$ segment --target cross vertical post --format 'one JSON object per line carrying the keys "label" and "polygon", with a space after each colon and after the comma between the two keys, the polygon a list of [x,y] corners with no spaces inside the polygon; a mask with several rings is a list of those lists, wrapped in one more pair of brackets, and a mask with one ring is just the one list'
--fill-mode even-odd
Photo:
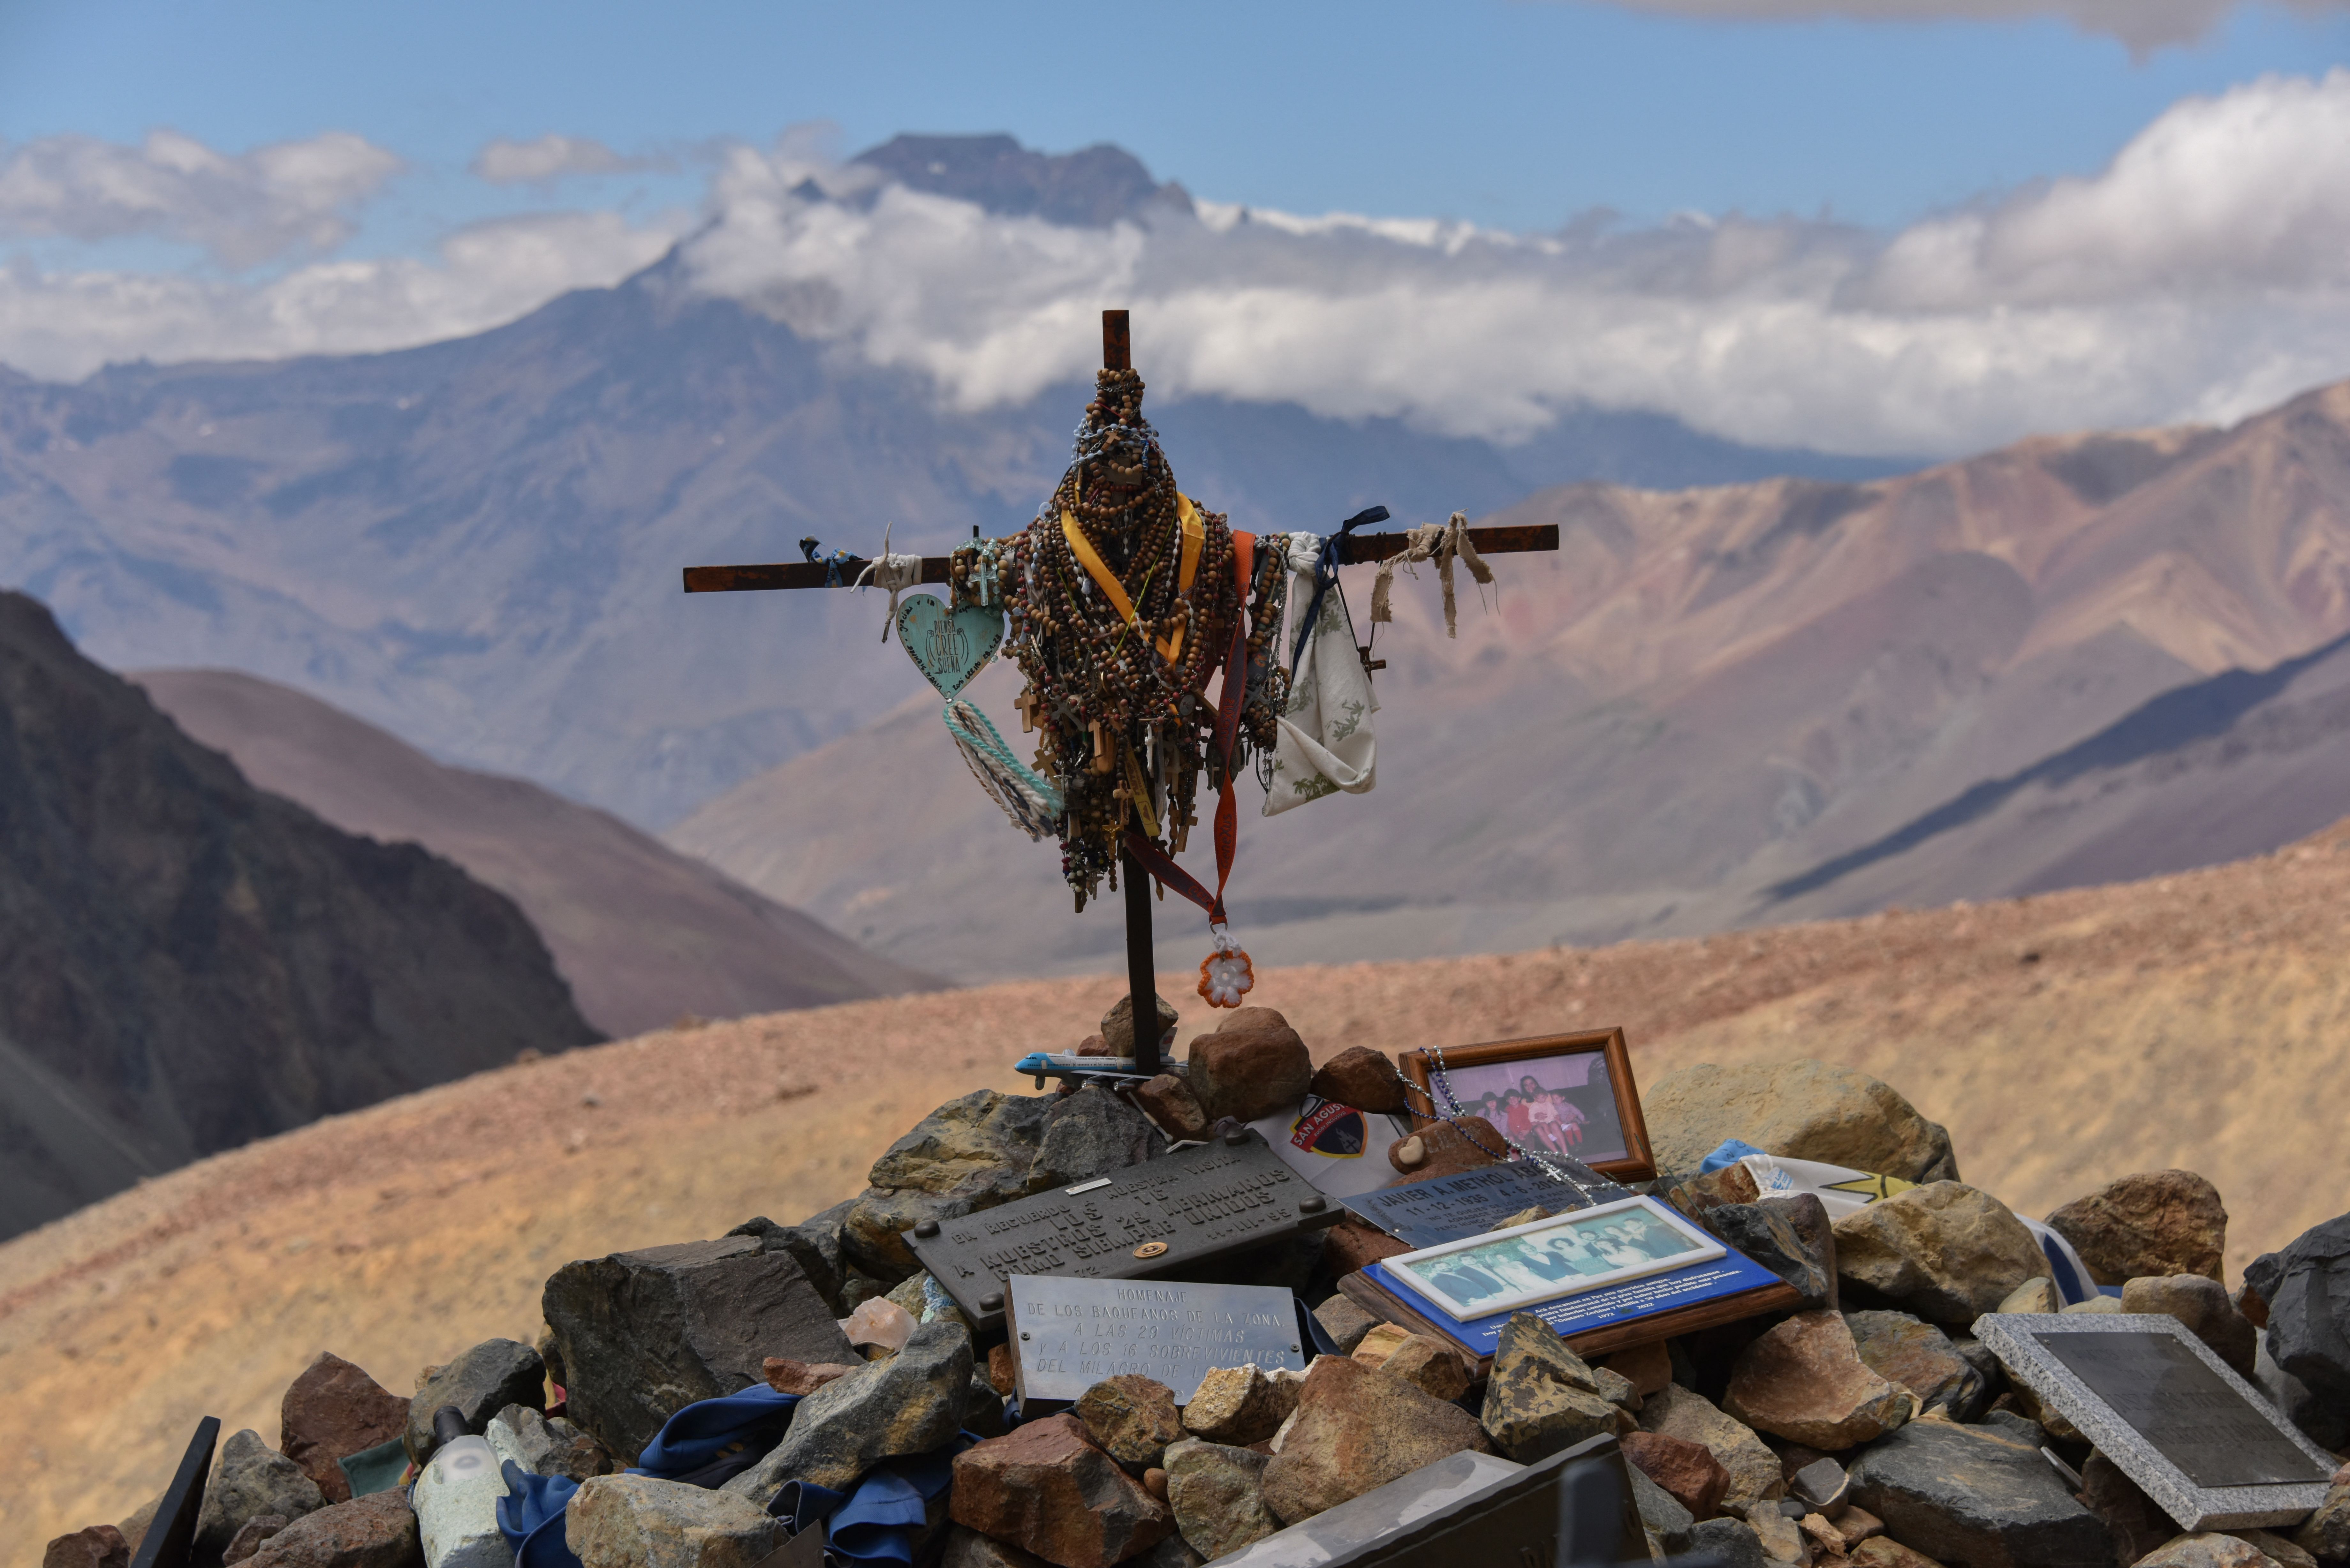
{"label": "cross vertical post", "polygon": [[[1157,1009],[1149,875],[1128,850],[1120,849],[1124,889],[1126,933],[1135,1068],[1138,1074],[1153,1076],[1160,1073],[1159,1033],[1156,1026]],[[1106,308],[1102,314],[1103,368],[1122,370],[1132,368],[1128,311]],[[1139,730],[1133,738],[1139,753],[1143,741]]]}

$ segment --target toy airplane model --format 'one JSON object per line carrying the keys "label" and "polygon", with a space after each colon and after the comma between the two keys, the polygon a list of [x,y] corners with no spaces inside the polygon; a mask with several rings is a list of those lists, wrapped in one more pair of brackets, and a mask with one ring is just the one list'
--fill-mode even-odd
{"label": "toy airplane model", "polygon": [[1031,1053],[1016,1062],[1014,1071],[1032,1076],[1039,1089],[1051,1075],[1074,1087],[1091,1083],[1114,1086],[1146,1082],[1158,1072],[1187,1076],[1189,1064],[1162,1059],[1155,1073],[1138,1072],[1136,1058],[1076,1054],[1072,1053]]}

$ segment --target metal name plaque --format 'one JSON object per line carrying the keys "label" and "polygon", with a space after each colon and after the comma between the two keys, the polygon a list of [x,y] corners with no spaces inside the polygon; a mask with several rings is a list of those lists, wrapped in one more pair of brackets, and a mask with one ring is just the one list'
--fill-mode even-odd
{"label": "metal name plaque", "polygon": [[1016,1384],[1024,1407],[1033,1401],[1074,1401],[1094,1384],[1111,1376],[1139,1373],[1169,1386],[1178,1406],[1189,1403],[1209,1370],[1253,1364],[1265,1370],[1305,1368],[1307,1358],[1291,1292],[1271,1287],[1203,1284],[1171,1280],[1120,1281],[1014,1274],[1007,1282],[1008,1328],[1016,1360]]}
{"label": "metal name plaque", "polygon": [[1991,1314],[1979,1317],[1974,1330],[2017,1379],[2062,1413],[2186,1531],[2226,1530],[2294,1522],[2322,1503],[2335,1463],[2173,1317],[2162,1314]]}
{"label": "metal name plaque", "polygon": [[1531,1161],[1514,1161],[1344,1198],[1346,1206],[1369,1223],[1419,1250],[1489,1232],[1513,1215],[1537,1205],[1557,1213],[1633,1196],[1627,1189],[1573,1160],[1561,1158],[1572,1176],[1589,1194],[1588,1199],[1573,1184],[1552,1178]]}
{"label": "metal name plaque", "polygon": [[944,1286],[976,1328],[989,1332],[1005,1321],[1006,1279],[1014,1273],[1112,1280],[1176,1273],[1209,1259],[1335,1224],[1343,1212],[1283,1161],[1256,1132],[1244,1130],[1103,1176],[947,1221],[926,1221],[902,1235],[923,1267]]}

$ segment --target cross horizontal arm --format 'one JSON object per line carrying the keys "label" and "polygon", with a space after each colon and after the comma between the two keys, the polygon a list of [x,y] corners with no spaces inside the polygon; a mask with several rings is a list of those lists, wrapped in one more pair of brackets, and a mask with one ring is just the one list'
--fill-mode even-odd
{"label": "cross horizontal arm", "polygon": [[[800,562],[735,566],[689,566],[683,569],[684,592],[694,593],[822,588],[834,579],[844,586],[853,583],[869,563],[862,557],[848,557],[836,564]],[[1555,524],[1476,528],[1467,530],[1467,537],[1481,555],[1556,551],[1559,547],[1559,528]],[[1343,564],[1367,564],[1401,553],[1409,542],[1403,533],[1347,535],[1344,540]],[[920,583],[942,584],[949,580],[949,557],[927,556],[922,559]]]}

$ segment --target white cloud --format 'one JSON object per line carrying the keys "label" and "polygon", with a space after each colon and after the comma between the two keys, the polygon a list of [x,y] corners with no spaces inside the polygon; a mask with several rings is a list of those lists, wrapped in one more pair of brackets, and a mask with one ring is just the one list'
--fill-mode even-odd
{"label": "white cloud", "polygon": [[244,268],[301,248],[322,252],[339,244],[354,231],[353,213],[403,168],[400,158],[356,135],[339,131],[268,146],[232,158],[172,130],[156,130],[135,148],[76,135],[44,138],[0,153],[0,235],[57,235],[87,242],[150,234],[200,245],[230,268]]}
{"label": "white cloud", "polygon": [[[1799,20],[1830,18],[1893,23],[1953,20],[2005,21],[2043,16],[2060,16],[2085,31],[2110,35],[2140,51],[2199,40],[2240,5],[2242,0],[1610,0],[1627,8],[1716,19]],[[2286,0],[2304,14],[2345,7],[2350,0]]]}
{"label": "white cloud", "polygon": [[499,139],[485,144],[470,166],[476,177],[494,183],[547,184],[565,177],[617,173],[667,166],[663,160],[625,157],[597,140],[549,133],[526,142]]}

